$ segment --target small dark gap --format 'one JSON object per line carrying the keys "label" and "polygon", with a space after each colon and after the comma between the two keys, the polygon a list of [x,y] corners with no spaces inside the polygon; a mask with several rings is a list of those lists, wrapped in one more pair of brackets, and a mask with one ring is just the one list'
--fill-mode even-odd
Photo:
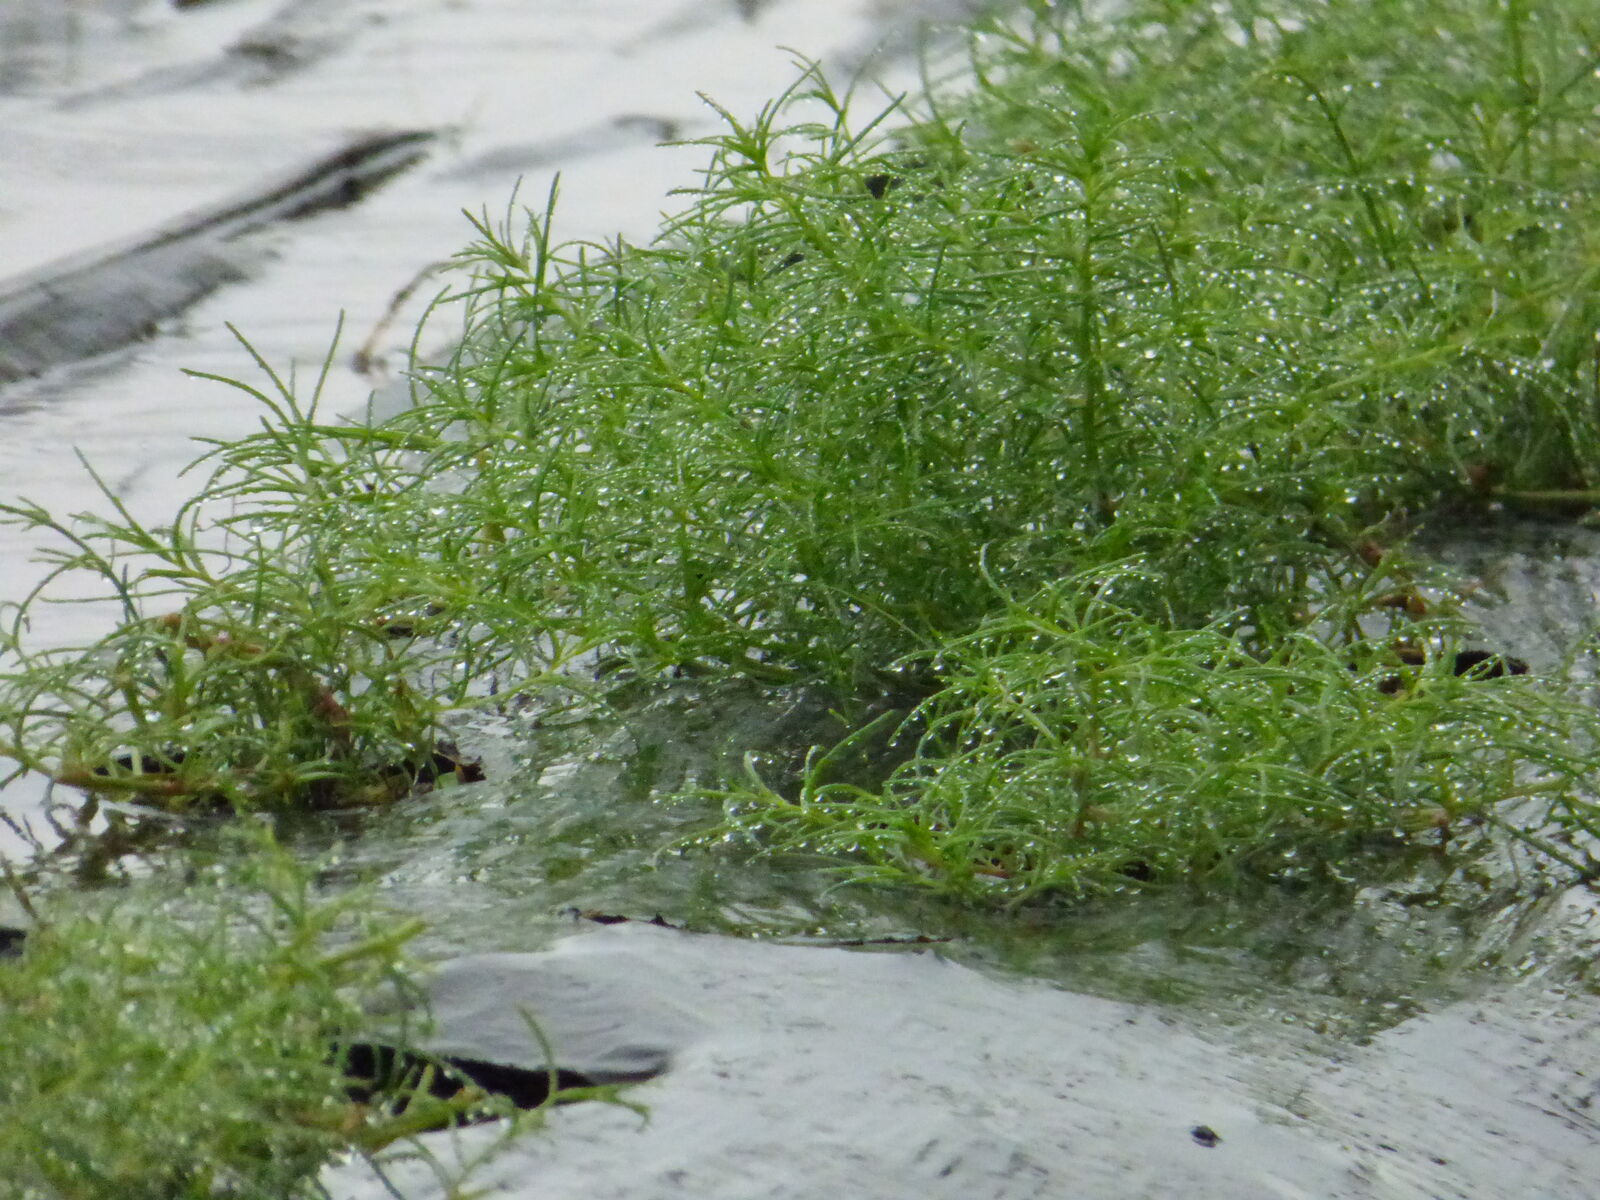
{"label": "small dark gap", "polygon": [[632,917],[595,910],[585,910],[574,907],[562,910],[562,914],[576,921],[582,920],[606,926],[630,923],[645,924],[668,929],[682,929],[683,927],[668,921],[659,913],[648,919]]}
{"label": "small dark gap", "polygon": [[596,1086],[593,1080],[579,1072],[566,1069],[526,1069],[499,1063],[448,1056],[432,1056],[376,1042],[351,1042],[336,1048],[348,1081],[346,1089],[351,1100],[360,1103],[414,1093],[427,1078],[427,1094],[440,1099],[450,1099],[465,1086],[476,1086],[491,1094],[505,1097],[520,1109],[535,1109],[550,1100],[552,1075],[558,1091]]}
{"label": "small dark gap", "polygon": [[883,199],[889,191],[901,185],[902,181],[900,177],[884,173],[876,173],[866,177],[864,181],[865,187],[874,199]]}
{"label": "small dark gap", "polygon": [[[1452,671],[1455,676],[1476,679],[1488,679],[1527,675],[1529,668],[1527,662],[1514,657],[1480,649],[1458,651],[1452,662]],[[1426,661],[1426,654],[1420,647],[1404,646],[1398,649],[1397,656],[1407,666],[1423,666]],[[1387,695],[1399,694],[1404,685],[1399,676],[1388,676],[1379,682],[1379,691]]]}

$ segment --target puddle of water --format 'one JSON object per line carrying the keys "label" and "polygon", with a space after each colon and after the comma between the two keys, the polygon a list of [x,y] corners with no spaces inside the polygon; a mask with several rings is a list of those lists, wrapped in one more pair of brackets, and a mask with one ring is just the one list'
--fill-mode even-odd
{"label": "puddle of water", "polygon": [[[595,912],[804,944],[939,939],[941,954],[1107,996],[1177,1005],[1191,1018],[1239,1029],[1255,1025],[1349,1038],[1366,1037],[1433,1006],[1517,979],[1568,987],[1584,979],[1600,941],[1600,906],[1581,889],[1556,889],[1534,899],[1517,898],[1486,869],[1443,859],[1428,848],[1375,851],[1363,862],[1345,864],[1349,876],[1259,884],[1227,896],[1200,899],[1181,893],[1132,894],[1089,904],[1036,904],[1014,912],[986,912],[892,890],[842,886],[832,864],[796,857],[750,861],[733,851],[680,845],[717,820],[715,802],[672,801],[682,783],[735,771],[747,749],[788,751],[832,737],[825,706],[813,698],[751,694],[715,696],[679,682],[617,721],[578,722],[555,733],[503,724],[489,783],[447,790],[377,813],[338,819],[339,860],[324,879],[331,888],[373,882],[402,911],[427,914],[433,926],[420,945],[431,957],[503,949],[538,950],[573,929],[573,913]],[[326,826],[305,832],[307,852],[325,852],[332,843]]]}

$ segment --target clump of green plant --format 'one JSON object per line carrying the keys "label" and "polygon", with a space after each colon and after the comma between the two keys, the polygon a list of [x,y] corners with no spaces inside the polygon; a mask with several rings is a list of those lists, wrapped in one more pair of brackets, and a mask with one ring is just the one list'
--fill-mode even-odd
{"label": "clump of green plant", "polygon": [[[65,547],[49,551],[51,570],[0,631],[0,652],[11,667],[0,679],[0,750],[24,768],[94,793],[173,810],[325,807],[387,801],[452,769],[438,742],[438,717],[495,665],[468,633],[457,630],[447,647],[434,641],[462,585],[442,534],[422,554],[413,550],[390,490],[411,483],[391,462],[407,449],[402,435],[364,424],[323,424],[317,414],[317,387],[306,405],[269,369],[276,395],[245,388],[267,410],[261,434],[217,447],[193,465],[211,473],[201,492],[161,528],[144,525],[95,477],[114,515],[83,514],[71,525],[32,504],[0,504],[0,520],[59,536]],[[27,641],[29,613],[63,575],[91,576],[124,619],[92,646],[36,650]]]}
{"label": "clump of green plant", "polygon": [[[1462,628],[1454,622],[1418,621],[1406,646],[1362,641],[1337,646],[1307,630],[1283,637],[1263,656],[1220,623],[1189,629],[1151,620],[1119,603],[1120,592],[1138,592],[1137,571],[1125,570],[1066,579],[984,621],[971,635],[948,641],[931,659],[943,687],[902,722],[898,737],[916,737],[916,748],[877,790],[828,780],[826,760],[814,759],[793,799],[755,779],[727,796],[733,826],[754,832],[768,848],[849,855],[854,877],[1014,901],[1045,890],[1083,895],[1185,879],[1216,886],[1245,875],[1281,874],[1386,840],[1421,833],[1467,835],[1515,802],[1537,801],[1532,827],[1600,838],[1600,823],[1579,789],[1595,767],[1593,709],[1549,695],[1539,681],[1509,675],[1503,658],[1458,657]],[[1581,874],[1594,874],[1596,859],[1519,828],[1520,836]]]}
{"label": "clump of green plant", "polygon": [[[1321,579],[1341,570],[1381,504],[1346,492],[1369,447],[1335,441],[1345,418],[1331,406],[1281,394],[1295,372],[1288,343],[1261,335],[1273,320],[1265,299],[1214,286],[1210,276],[1260,264],[1204,205],[1174,205],[1171,171],[1121,145],[1122,113],[1064,114],[1047,153],[1019,156],[982,142],[875,151],[846,121],[846,102],[812,71],[778,104],[716,139],[704,187],[659,244],[559,262],[545,220],[521,243],[487,232],[479,251],[496,287],[464,361],[410,421],[456,420],[470,432],[452,453],[492,465],[461,494],[471,504],[492,500],[498,558],[548,589],[541,622],[614,646],[646,669],[691,665],[782,680],[822,680],[849,695],[881,686],[888,662],[981,620],[994,601],[984,570],[1013,587],[1037,586],[1068,565],[1138,553],[1172,570],[1164,601],[1183,620],[1242,606],[1262,630],[1284,625]],[[1209,256],[1208,269],[1158,267],[1179,245]],[[808,105],[825,119],[787,128],[783,114]],[[786,138],[801,146],[778,163]]]}
{"label": "clump of green plant", "polygon": [[[1304,400],[1330,410],[1333,453],[1367,452],[1343,467],[1353,490],[1385,505],[1425,505],[1483,494],[1514,503],[1594,500],[1599,365],[1594,145],[1600,132],[1600,34],[1584,4],[1434,0],[1421,4],[1246,0],[1211,6],[1155,0],[1106,20],[1039,3],[1033,25],[989,30],[1001,47],[980,56],[983,87],[953,109],[1013,154],[1054,156],[1059,128],[1101,111],[1117,114],[1119,152],[1167,171],[1173,205],[1203,210],[1211,245],[1169,239],[1160,271],[1179,270],[1269,309],[1267,322],[1239,332],[1275,343],[1288,387],[1273,402]],[[1256,258],[1215,259],[1213,245],[1232,239]]]}
{"label": "clump of green plant", "polygon": [[[1241,0],[1221,6],[1134,0],[1111,20],[1049,3],[982,31],[960,79],[907,106],[905,124],[851,124],[848,101],[814,67],[751,121],[726,115],[700,186],[654,244],[559,245],[551,208],[494,226],[464,256],[468,331],[452,362],[418,373],[416,404],[383,423],[324,425],[277,383],[263,433],[217,451],[222,471],[170,531],[92,523],[62,565],[97,570],[124,601],[128,621],[89,652],[28,659],[0,684],[14,758],[58,778],[161,802],[217,794],[236,804],[334,802],[394,792],[381,762],[421,762],[441,709],[483,697],[491,673],[524,690],[579,663],[825,686],[848,714],[921,688],[915,753],[882,789],[781,803],[761,785],[732,798],[741,826],[858,851],[959,891],[984,874],[1023,892],[1225,872],[1428,811],[1494,817],[1497,799],[1538,793],[1587,830],[1594,730],[1556,682],[1433,682],[1400,700],[1373,691],[1373,673],[1408,667],[1395,643],[1413,639],[1447,662],[1444,635],[1407,625],[1430,606],[1405,563],[1405,534],[1424,513],[1522,503],[1590,504],[1600,443],[1595,294],[1600,42],[1581,3]],[[207,503],[241,506],[214,526],[234,540],[226,571],[200,567]],[[1129,563],[1113,599],[1089,619],[1074,590]],[[1470,744],[1479,786],[1439,765]],[[996,710],[991,657],[1018,682]],[[1193,765],[1239,744],[1249,753],[1226,770]],[[1545,777],[1533,791],[1503,775],[1514,760]],[[157,564],[131,571],[93,539]],[[177,588],[175,612],[151,611],[163,588]],[[1206,722],[1177,720],[1192,694]],[[1080,679],[1064,663],[1103,663]]]}
{"label": "clump of green plant", "polygon": [[204,869],[182,889],[154,880],[120,892],[54,898],[17,959],[0,960],[0,1145],[8,1195],[23,1200],[194,1200],[219,1196],[317,1197],[316,1171],[338,1152],[369,1151],[484,1108],[482,1093],[461,1092],[453,1101],[418,1092],[353,1104],[336,1047],[364,1029],[362,1002],[381,985],[409,987],[402,948],[421,923],[383,917],[356,894],[329,901],[314,894],[308,870],[254,838],[230,851],[228,865]]}
{"label": "clump of green plant", "polygon": [[[814,72],[750,124],[729,117],[694,205],[657,245],[558,259],[545,220],[522,243],[488,234],[479,250],[494,288],[471,354],[434,396],[455,412],[467,396],[522,415],[521,438],[478,453],[522,468],[501,476],[503,557],[557,587],[559,618],[639,662],[821,680],[856,698],[953,646],[977,679],[996,640],[997,596],[1055,592],[1117,562],[1139,563],[1117,600],[1162,672],[1217,691],[1218,716],[1204,737],[1152,739],[1127,761],[1105,753],[1152,808],[1188,805],[1187,816],[1130,820],[1137,837],[1085,839],[1086,823],[1058,813],[1105,808],[1051,769],[1021,785],[987,761],[1093,741],[1095,724],[1046,686],[1062,656],[1115,657],[1122,628],[1050,653],[1019,675],[1016,722],[991,743],[983,690],[935,671],[918,751],[883,791],[786,806],[759,787],[732,796],[740,825],[901,864],[922,860],[933,883],[966,889],[987,862],[1017,888],[1097,888],[1269,862],[1284,843],[1335,845],[1427,814],[1484,818],[1515,796],[1559,794],[1562,814],[1592,827],[1593,723],[1561,691],[1471,678],[1388,704],[1352,666],[1400,663],[1392,639],[1433,640],[1436,661],[1455,661],[1433,630],[1403,628],[1424,604],[1392,554],[1409,520],[1433,509],[1585,496],[1597,446],[1592,157],[1600,98],[1594,39],[1574,7],[1481,9],[1449,2],[1423,6],[1139,5],[1113,22],[1044,13],[1031,29],[992,28],[968,79],[885,145],[848,126],[844,103]],[[1162,775],[1228,752],[1230,719],[1263,728],[1285,673],[1342,704],[1311,711],[1354,740],[1318,757],[1292,707],[1242,767],[1165,787]],[[1138,725],[1144,689],[1106,701]],[[1494,772],[1463,746],[1500,746]],[[795,106],[820,119],[785,127]]]}
{"label": "clump of green plant", "polygon": [[[730,116],[693,203],[653,246],[558,248],[546,213],[523,237],[482,227],[478,321],[462,359],[407,421],[466,430],[452,462],[487,464],[461,494],[502,542],[494,554],[544,590],[534,619],[620,648],[645,667],[684,664],[869,690],[898,655],[970,629],[994,604],[984,571],[1019,593],[1086,566],[1139,556],[1164,583],[1150,611],[1191,626],[1232,614],[1266,646],[1310,605],[1359,576],[1368,543],[1387,540],[1400,514],[1509,498],[1517,487],[1582,487],[1596,455],[1591,157],[1600,92],[1581,15],[1570,4],[1494,15],[1447,0],[1417,7],[1242,2],[1225,11],[1149,2],[1111,21],[1055,15],[1026,30],[991,28],[969,74],[889,140],[847,121],[846,102],[814,70],[749,123]],[[1447,84],[1427,57],[1451,55]]]}

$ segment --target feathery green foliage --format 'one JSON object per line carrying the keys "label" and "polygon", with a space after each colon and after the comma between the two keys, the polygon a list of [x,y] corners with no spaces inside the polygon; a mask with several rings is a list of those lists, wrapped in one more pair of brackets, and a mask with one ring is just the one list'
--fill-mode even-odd
{"label": "feathery green foliage", "polygon": [[256,847],[241,863],[204,876],[181,893],[169,883],[139,885],[129,894],[66,898],[49,907],[19,959],[0,961],[0,1146],[7,1195],[32,1200],[165,1200],[219,1196],[315,1196],[315,1172],[334,1152],[384,1144],[384,1126],[396,1118],[382,1105],[364,1111],[350,1102],[333,1045],[362,1026],[361,996],[400,976],[402,946],[418,926],[377,919],[351,896],[340,902],[317,899],[305,871],[279,851]]}
{"label": "feathery green foliage", "polygon": [[[1595,278],[1600,32],[1582,3],[1132,0],[1113,20],[1042,2],[975,35],[970,64],[907,109],[905,124],[851,123],[848,103],[814,67],[751,121],[728,113],[688,205],[650,246],[557,243],[551,212],[478,225],[465,339],[451,363],[418,373],[416,403],[383,423],[325,425],[279,382],[262,434],[212,452],[221,470],[169,531],[103,521],[78,534],[64,566],[96,570],[124,602],[128,620],[97,646],[59,658],[26,651],[20,613],[0,700],[16,760],[79,785],[179,806],[218,797],[240,808],[394,795],[423,772],[440,711],[555,678],[602,693],[616,665],[830,687],[848,714],[910,693],[903,762],[878,790],[839,791],[820,774],[729,789],[734,824],[768,839],[866,855],[866,873],[975,894],[1118,888],[1193,873],[1210,879],[1412,824],[1504,823],[1519,796],[1518,836],[1576,873],[1592,873],[1594,719],[1565,681],[1453,676],[1465,631],[1403,547],[1423,513],[1594,501],[1600,389]],[[208,526],[211,500],[240,506]],[[24,505],[15,520],[61,527]]]}

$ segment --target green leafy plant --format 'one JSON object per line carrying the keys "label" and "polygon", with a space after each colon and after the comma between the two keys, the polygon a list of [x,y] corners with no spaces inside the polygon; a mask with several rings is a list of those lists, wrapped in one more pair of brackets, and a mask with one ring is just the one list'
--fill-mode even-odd
{"label": "green leafy plant", "polygon": [[403,1097],[364,1109],[351,1103],[334,1045],[362,1027],[361,997],[385,981],[405,984],[403,946],[421,924],[383,918],[353,894],[338,902],[316,897],[307,870],[255,837],[184,888],[154,880],[115,895],[61,896],[47,904],[19,959],[0,962],[0,1157],[6,1164],[7,1195],[34,1200],[100,1200],[112,1197],[313,1196],[315,1171],[336,1151],[377,1147],[412,1130],[427,1098],[410,1112]]}
{"label": "green leafy plant", "polygon": [[[408,449],[403,437],[368,425],[320,423],[315,398],[302,407],[287,382],[268,371],[277,395],[246,388],[267,410],[261,434],[216,448],[194,465],[213,470],[203,490],[164,527],[141,524],[102,483],[100,489],[115,515],[84,514],[71,526],[32,504],[0,505],[0,520],[61,537],[50,571],[0,634],[0,650],[13,666],[0,680],[0,721],[8,730],[3,749],[21,765],[85,790],[177,810],[348,805],[389,800],[451,768],[437,743],[439,712],[467,694],[478,671],[493,671],[467,634],[439,646],[429,633],[447,626],[453,590],[461,587],[440,540],[431,554],[410,552],[390,490],[407,482],[389,463]],[[92,576],[123,611],[123,621],[89,647],[33,650],[26,639],[30,611],[57,578],[68,574]]]}
{"label": "green leafy plant", "polygon": [[[1538,801],[1528,826],[1595,837],[1600,827],[1584,789],[1596,766],[1593,711],[1584,704],[1551,696],[1542,682],[1509,674],[1503,659],[1459,657],[1462,628],[1454,622],[1417,622],[1405,647],[1366,641],[1337,646],[1307,630],[1283,637],[1262,657],[1220,625],[1185,629],[1149,620],[1117,602],[1137,573],[1125,570],[1064,579],[945,644],[931,661],[943,685],[900,726],[917,747],[879,790],[828,781],[825,762],[814,760],[793,799],[753,781],[724,795],[734,827],[754,832],[771,849],[842,853],[862,861],[852,876],[1013,902],[1044,890],[1085,895],[1191,879],[1215,887],[1243,874],[1290,875],[1373,844],[1417,834],[1466,835],[1515,802]],[[1596,861],[1520,828],[1516,834],[1581,874],[1594,874]]]}
{"label": "green leafy plant", "polygon": [[[25,605],[4,649],[20,665],[0,681],[10,756],[63,782],[182,808],[219,798],[237,807],[340,804],[393,796],[426,774],[442,712],[555,681],[600,697],[620,679],[669,672],[826,688],[851,722],[887,705],[922,706],[876,785],[842,793],[819,774],[730,791],[739,828],[867,856],[875,871],[973,894],[1106,889],[1194,874],[1215,881],[1429,813],[1509,825],[1550,860],[1587,874],[1595,727],[1566,684],[1449,675],[1466,634],[1404,548],[1422,519],[1474,520],[1506,506],[1590,506],[1600,457],[1595,156],[1600,110],[1600,35],[1583,4],[1134,0],[1112,20],[1051,3],[980,29],[960,77],[863,124],[815,66],[750,121],[728,113],[686,207],[650,245],[558,243],[552,211],[476,221],[480,240],[461,255],[466,334],[450,362],[417,369],[415,404],[384,422],[325,423],[271,372],[262,433],[211,452],[215,475],[169,529],[96,518],[74,528],[26,505],[12,519],[69,537],[60,570],[90,569],[124,605],[125,622],[94,647],[55,654],[27,650]],[[1374,686],[1408,664],[1407,643],[1427,661],[1426,684],[1397,699]]]}

